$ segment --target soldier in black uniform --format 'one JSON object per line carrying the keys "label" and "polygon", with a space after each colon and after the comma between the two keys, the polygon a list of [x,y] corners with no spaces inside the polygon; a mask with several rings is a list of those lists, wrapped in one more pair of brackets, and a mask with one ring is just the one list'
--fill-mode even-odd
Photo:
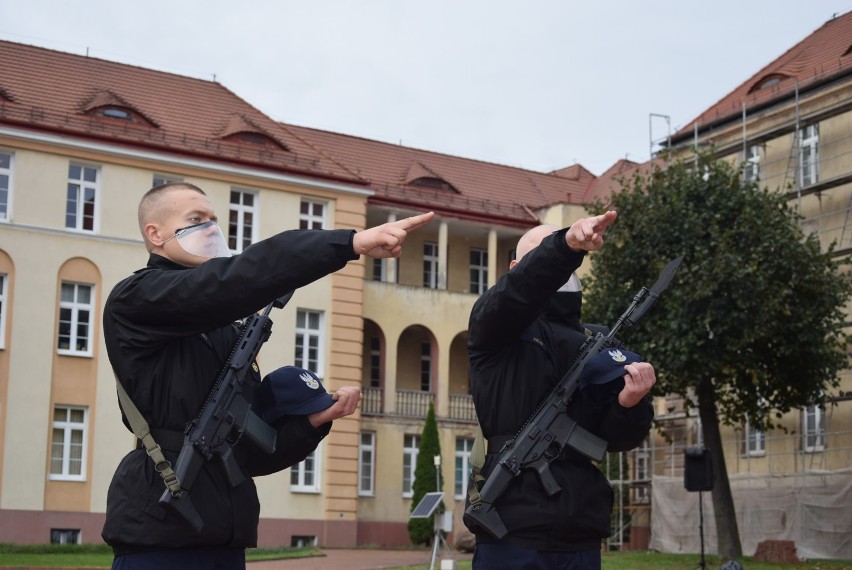
{"label": "soldier in black uniform", "polygon": [[[498,463],[500,447],[519,430],[570,367],[586,337],[580,321],[581,292],[576,274],[587,252],[601,248],[605,229],[615,221],[615,211],[598,216],[581,219],[565,230],[554,226],[537,226],[522,237],[508,272],[476,301],[470,317],[468,343],[471,386],[477,414],[488,448],[481,474],[487,477]],[[549,497],[534,470],[524,470],[510,484],[495,505],[509,533],[499,541],[478,526],[470,528],[478,540],[472,568],[479,570],[526,568],[575,570],[600,569],[600,541],[609,535],[613,491],[599,468],[581,454],[568,449],[549,466],[562,491]],[[624,367],[623,388],[604,397],[608,388],[595,386],[582,391],[569,405],[568,414],[585,428],[608,442],[608,451],[624,451],[638,446],[649,432],[654,410],[646,395],[656,381],[652,365],[634,361]]]}
{"label": "soldier in black uniform", "polygon": [[[186,423],[196,417],[233,346],[239,330],[232,323],[263,308],[278,297],[338,270],[361,255],[373,257],[399,257],[406,234],[431,220],[431,212],[357,232],[348,230],[289,230],[254,244],[231,258],[210,200],[200,188],[183,182],[162,185],[147,192],[139,204],[139,225],[150,256],[147,265],[116,285],[106,301],[103,319],[106,347],[113,369],[172,464],[176,460]],[[354,413],[360,399],[360,390],[338,389],[332,406],[309,415],[284,417],[275,424],[279,436],[278,453],[268,457],[247,442],[236,445],[235,453],[247,479],[239,485],[230,487],[218,462],[205,462],[192,486],[192,502],[203,522],[203,533],[189,532],[178,517],[162,508],[158,501],[166,486],[141,447],[125,456],[116,470],[108,492],[106,519],[102,534],[116,555],[113,568],[129,569],[144,568],[245,568],[244,548],[256,546],[260,506],[252,476],[274,472],[303,460],[329,431],[332,420]],[[130,425],[123,410],[124,424]]]}

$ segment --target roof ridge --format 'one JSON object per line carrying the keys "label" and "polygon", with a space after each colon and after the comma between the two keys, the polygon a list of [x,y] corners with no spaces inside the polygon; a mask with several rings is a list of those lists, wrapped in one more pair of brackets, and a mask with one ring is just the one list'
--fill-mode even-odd
{"label": "roof ridge", "polygon": [[439,157],[446,157],[470,161],[479,163],[508,169],[516,171],[520,170],[541,176],[550,176],[552,172],[546,172],[532,169],[493,162],[487,160],[443,152],[402,145],[401,143],[393,143],[376,139],[372,139],[365,136],[346,133],[325,129],[289,123],[290,126],[320,133],[326,133],[337,136],[360,140],[374,144],[378,144],[390,147],[402,148],[412,152],[425,153]]}
{"label": "roof ridge", "polygon": [[[839,21],[852,17],[852,10],[841,15],[835,15],[776,57],[770,61],[754,73],[701,112],[675,132],[673,136],[683,135],[710,112],[718,107],[741,91],[747,86],[749,87],[740,98],[741,102],[749,95],[754,95],[749,91],[756,81],[770,74],[780,67],[781,62],[787,62],[787,58],[802,48],[804,44],[806,48],[814,40],[815,36],[821,35],[828,26],[837,25]],[[718,109],[716,117],[708,118],[705,124],[716,118],[720,118]],[[789,77],[796,80],[798,85],[798,79],[795,75]],[[727,116],[726,113],[720,116]]]}

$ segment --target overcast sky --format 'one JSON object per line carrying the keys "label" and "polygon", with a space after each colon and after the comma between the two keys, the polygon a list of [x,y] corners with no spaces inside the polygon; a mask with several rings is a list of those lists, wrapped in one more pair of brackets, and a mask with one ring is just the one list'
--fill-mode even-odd
{"label": "overcast sky", "polygon": [[108,0],[0,0],[0,38],[217,81],[276,120],[544,172],[579,163],[598,175],[622,157],[641,162],[649,159],[651,138],[664,138],[669,126],[674,132],[835,15],[852,10],[852,0],[427,0],[149,0],[140,3]]}

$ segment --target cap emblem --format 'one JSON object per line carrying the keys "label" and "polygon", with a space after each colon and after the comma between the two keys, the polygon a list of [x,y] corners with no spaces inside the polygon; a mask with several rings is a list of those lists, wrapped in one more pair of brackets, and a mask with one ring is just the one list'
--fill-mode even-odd
{"label": "cap emblem", "polygon": [[319,389],[319,382],[315,379],[307,372],[301,372],[300,377],[310,389]]}
{"label": "cap emblem", "polygon": [[628,358],[619,350],[616,349],[608,351],[614,362],[625,362]]}

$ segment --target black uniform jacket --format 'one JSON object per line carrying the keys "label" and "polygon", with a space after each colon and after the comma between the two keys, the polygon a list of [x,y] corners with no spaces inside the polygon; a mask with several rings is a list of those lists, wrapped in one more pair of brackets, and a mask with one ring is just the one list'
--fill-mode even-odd
{"label": "black uniform jacket", "polygon": [[[234,322],[256,312],[285,293],[308,284],[344,266],[347,261],[357,258],[352,246],[352,230],[288,231],[254,244],[237,256],[210,260],[195,268],[187,268],[152,253],[147,266],[116,285],[107,299],[103,316],[106,347],[113,369],[151,428],[182,432],[187,422],[196,417],[232,348],[239,332]],[[246,441],[237,445],[237,457],[248,478],[237,487],[230,487],[217,460],[205,462],[191,489],[191,501],[205,524],[201,534],[193,533],[157,503],[166,487],[143,448],[124,456],[110,484],[103,537],[118,555],[134,551],[189,547],[256,547],[260,503],[251,476],[272,473],[303,460],[330,430],[330,423],[315,430],[304,416],[293,416],[278,423],[278,453],[269,457]],[[164,454],[174,464],[178,448]]]}
{"label": "black uniform jacket", "polygon": [[[472,391],[479,422],[486,439],[515,435],[570,367],[586,337],[580,322],[580,292],[556,292],[580,265],[585,253],[572,251],[565,243],[565,229],[544,239],[475,303],[470,319],[468,345]],[[574,451],[564,451],[562,456],[551,463],[550,468],[562,490],[552,497],[548,497],[535,471],[524,470],[514,479],[494,505],[509,532],[500,543],[541,550],[577,551],[599,548],[600,540],[610,535],[610,514],[613,502],[612,488],[598,467]],[[621,408],[614,396],[603,400],[580,393],[569,403],[568,414],[582,426],[606,440],[610,451],[624,451],[638,446],[648,433],[653,415],[652,405],[647,399],[631,409]],[[486,476],[495,468],[499,455],[492,445],[482,472]],[[480,544],[496,542],[488,533],[472,528]]]}

